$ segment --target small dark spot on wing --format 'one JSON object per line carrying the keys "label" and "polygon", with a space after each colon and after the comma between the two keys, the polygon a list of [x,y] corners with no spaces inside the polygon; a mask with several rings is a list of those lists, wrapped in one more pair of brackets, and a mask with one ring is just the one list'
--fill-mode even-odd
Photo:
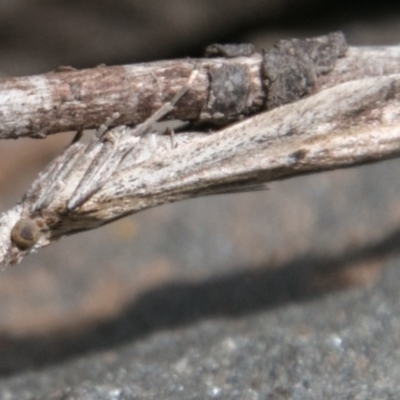
{"label": "small dark spot on wing", "polygon": [[307,151],[303,149],[298,149],[300,150],[297,150],[292,153],[291,153],[290,157],[295,159],[297,163],[299,161],[300,161],[306,157],[307,153]]}

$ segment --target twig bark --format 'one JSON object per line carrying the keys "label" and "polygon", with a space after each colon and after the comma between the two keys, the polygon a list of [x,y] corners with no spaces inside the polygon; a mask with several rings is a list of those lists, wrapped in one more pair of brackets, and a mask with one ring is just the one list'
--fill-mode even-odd
{"label": "twig bark", "polygon": [[249,57],[232,59],[188,60],[163,61],[145,64],[108,67],[99,67],[87,70],[62,72],[30,77],[3,79],[0,83],[0,117],[2,121],[0,129],[0,139],[26,136],[42,138],[50,134],[66,131],[97,128],[101,124],[112,114],[119,113],[120,117],[113,125],[135,125],[147,119],[164,104],[169,101],[180,88],[185,85],[194,68],[199,70],[198,76],[184,102],[180,102],[170,117],[187,120],[199,120],[222,119],[225,114],[221,113],[210,98],[211,84],[210,70],[237,71],[241,79],[230,92],[241,91],[243,99],[231,104],[243,107],[236,112],[236,118],[259,111],[263,103],[262,81],[260,75],[261,55],[255,54]]}
{"label": "twig bark", "polygon": [[[376,77],[345,82],[321,91],[302,100],[267,111],[214,133],[179,133],[174,136],[142,134],[148,128],[146,124],[134,128],[120,127],[94,137],[89,144],[75,143],[70,146],[43,171],[19,204],[0,216],[0,266],[17,263],[27,254],[49,244],[62,236],[97,227],[134,212],[165,203],[198,196],[259,188],[260,184],[301,174],[351,166],[398,156],[400,152],[400,74],[380,76],[396,67],[392,62],[387,62],[385,71],[372,61],[368,65],[369,55],[364,62],[365,72]],[[335,72],[337,81],[358,71],[346,63],[341,66],[342,73]],[[286,89],[271,97],[270,101],[280,98]],[[396,48],[386,52],[393,58],[397,53]],[[373,55],[375,50],[365,50]]]}
{"label": "twig bark", "polygon": [[0,139],[15,138],[26,136],[42,138],[50,134],[74,130],[97,128],[111,115],[118,112],[120,116],[113,125],[135,125],[144,121],[172,97],[185,84],[194,67],[199,73],[188,94],[169,115],[170,118],[222,126],[248,116],[301,98],[342,82],[369,77],[400,73],[400,47],[348,48],[341,34],[337,33],[313,39],[282,41],[265,53],[238,52],[221,49],[208,53],[219,57],[192,60],[188,59],[112,67],[100,67],[79,71],[60,69],[60,72],[29,77],[0,79]]}

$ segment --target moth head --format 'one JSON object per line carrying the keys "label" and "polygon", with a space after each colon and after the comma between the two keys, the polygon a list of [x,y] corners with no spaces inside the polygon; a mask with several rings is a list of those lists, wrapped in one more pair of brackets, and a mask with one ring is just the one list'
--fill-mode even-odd
{"label": "moth head", "polygon": [[20,218],[15,224],[11,230],[11,239],[14,244],[21,250],[27,250],[31,248],[36,244],[39,239],[41,235],[41,231],[39,226],[33,219],[29,218]]}
{"label": "moth head", "polygon": [[0,270],[11,264],[17,264],[22,260],[24,256],[35,250],[39,247],[45,246],[45,239],[40,224],[37,220],[25,216],[22,209],[18,206],[4,213],[0,217]]}

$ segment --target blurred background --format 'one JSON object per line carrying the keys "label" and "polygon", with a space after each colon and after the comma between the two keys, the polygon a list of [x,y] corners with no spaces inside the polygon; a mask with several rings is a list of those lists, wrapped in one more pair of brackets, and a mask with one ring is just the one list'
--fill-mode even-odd
{"label": "blurred background", "polygon": [[[65,238],[0,275],[0,374],[3,378],[46,366],[50,366],[137,340],[164,329],[175,329],[215,317],[235,318],[271,309],[290,302],[299,302],[349,287],[374,285],[386,258],[396,252],[399,237],[400,205],[399,160],[395,160],[368,166],[298,178],[270,185],[270,190],[260,193],[214,196],[161,207],[129,217],[98,230]],[[350,45],[386,45],[400,43],[400,1],[268,0],[12,0],[0,0],[0,74],[2,78],[45,73],[61,65],[88,68],[102,64],[115,65],[181,57],[199,57],[210,43],[251,42],[259,49],[269,47],[278,39],[321,35],[336,30],[343,30]],[[3,212],[18,201],[37,174],[71,139],[71,133],[64,133],[41,140],[23,139],[0,142],[0,208]]]}

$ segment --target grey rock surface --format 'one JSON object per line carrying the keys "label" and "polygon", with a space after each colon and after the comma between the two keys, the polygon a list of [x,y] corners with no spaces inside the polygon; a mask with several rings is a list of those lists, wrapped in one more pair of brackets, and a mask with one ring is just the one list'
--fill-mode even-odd
{"label": "grey rock surface", "polygon": [[[67,261],[53,265],[60,277],[58,290],[53,305],[59,307],[58,314],[74,321],[67,331],[53,327],[54,321],[49,316],[47,332],[3,338],[1,364],[4,371],[14,372],[0,381],[0,399],[203,399],[207,398],[246,399],[395,398],[398,388],[400,309],[400,259],[397,254],[400,235],[394,218],[400,185],[394,181],[400,167],[396,160],[357,169],[307,177],[273,185],[268,193],[228,197],[222,196],[166,207],[162,226],[150,226],[151,213],[139,214],[135,220],[145,228],[129,248],[118,239],[112,242],[106,228],[95,241],[103,241],[98,251],[99,243],[88,244],[94,235],[86,235],[60,243],[57,253],[79,252]],[[93,318],[81,293],[88,290],[96,300],[111,294],[105,290],[117,274],[126,278],[117,288],[132,299],[113,314]],[[55,256],[44,251],[32,264],[26,263],[11,272],[30,268],[42,270]],[[154,264],[157,275],[147,289],[140,289],[134,278],[154,274]],[[161,253],[168,268],[147,261],[140,267],[141,261],[151,253]],[[257,264],[252,241],[265,242],[262,252],[266,261]],[[24,296],[34,298],[38,303],[52,300],[43,285],[41,301],[35,290]],[[68,298],[75,306],[75,319],[68,315]],[[80,259],[96,258],[80,270]],[[132,276],[130,284],[124,269],[129,267]],[[243,222],[244,217],[250,222],[237,229]],[[115,254],[111,268],[109,254]],[[173,223],[167,221],[176,212]],[[90,322],[81,323],[85,315]]]}
{"label": "grey rock surface", "polygon": [[387,261],[382,278],[372,289],[351,290],[281,306],[273,309],[247,313],[239,317],[216,317],[194,322],[185,327],[165,329],[133,342],[71,361],[65,364],[3,380],[0,386],[0,399],[91,399],[95,400],[136,399],[317,399],[325,398],[346,399],[396,398],[399,389],[398,382],[400,360],[399,343],[400,318],[399,313],[400,280],[399,257],[393,257]]}

